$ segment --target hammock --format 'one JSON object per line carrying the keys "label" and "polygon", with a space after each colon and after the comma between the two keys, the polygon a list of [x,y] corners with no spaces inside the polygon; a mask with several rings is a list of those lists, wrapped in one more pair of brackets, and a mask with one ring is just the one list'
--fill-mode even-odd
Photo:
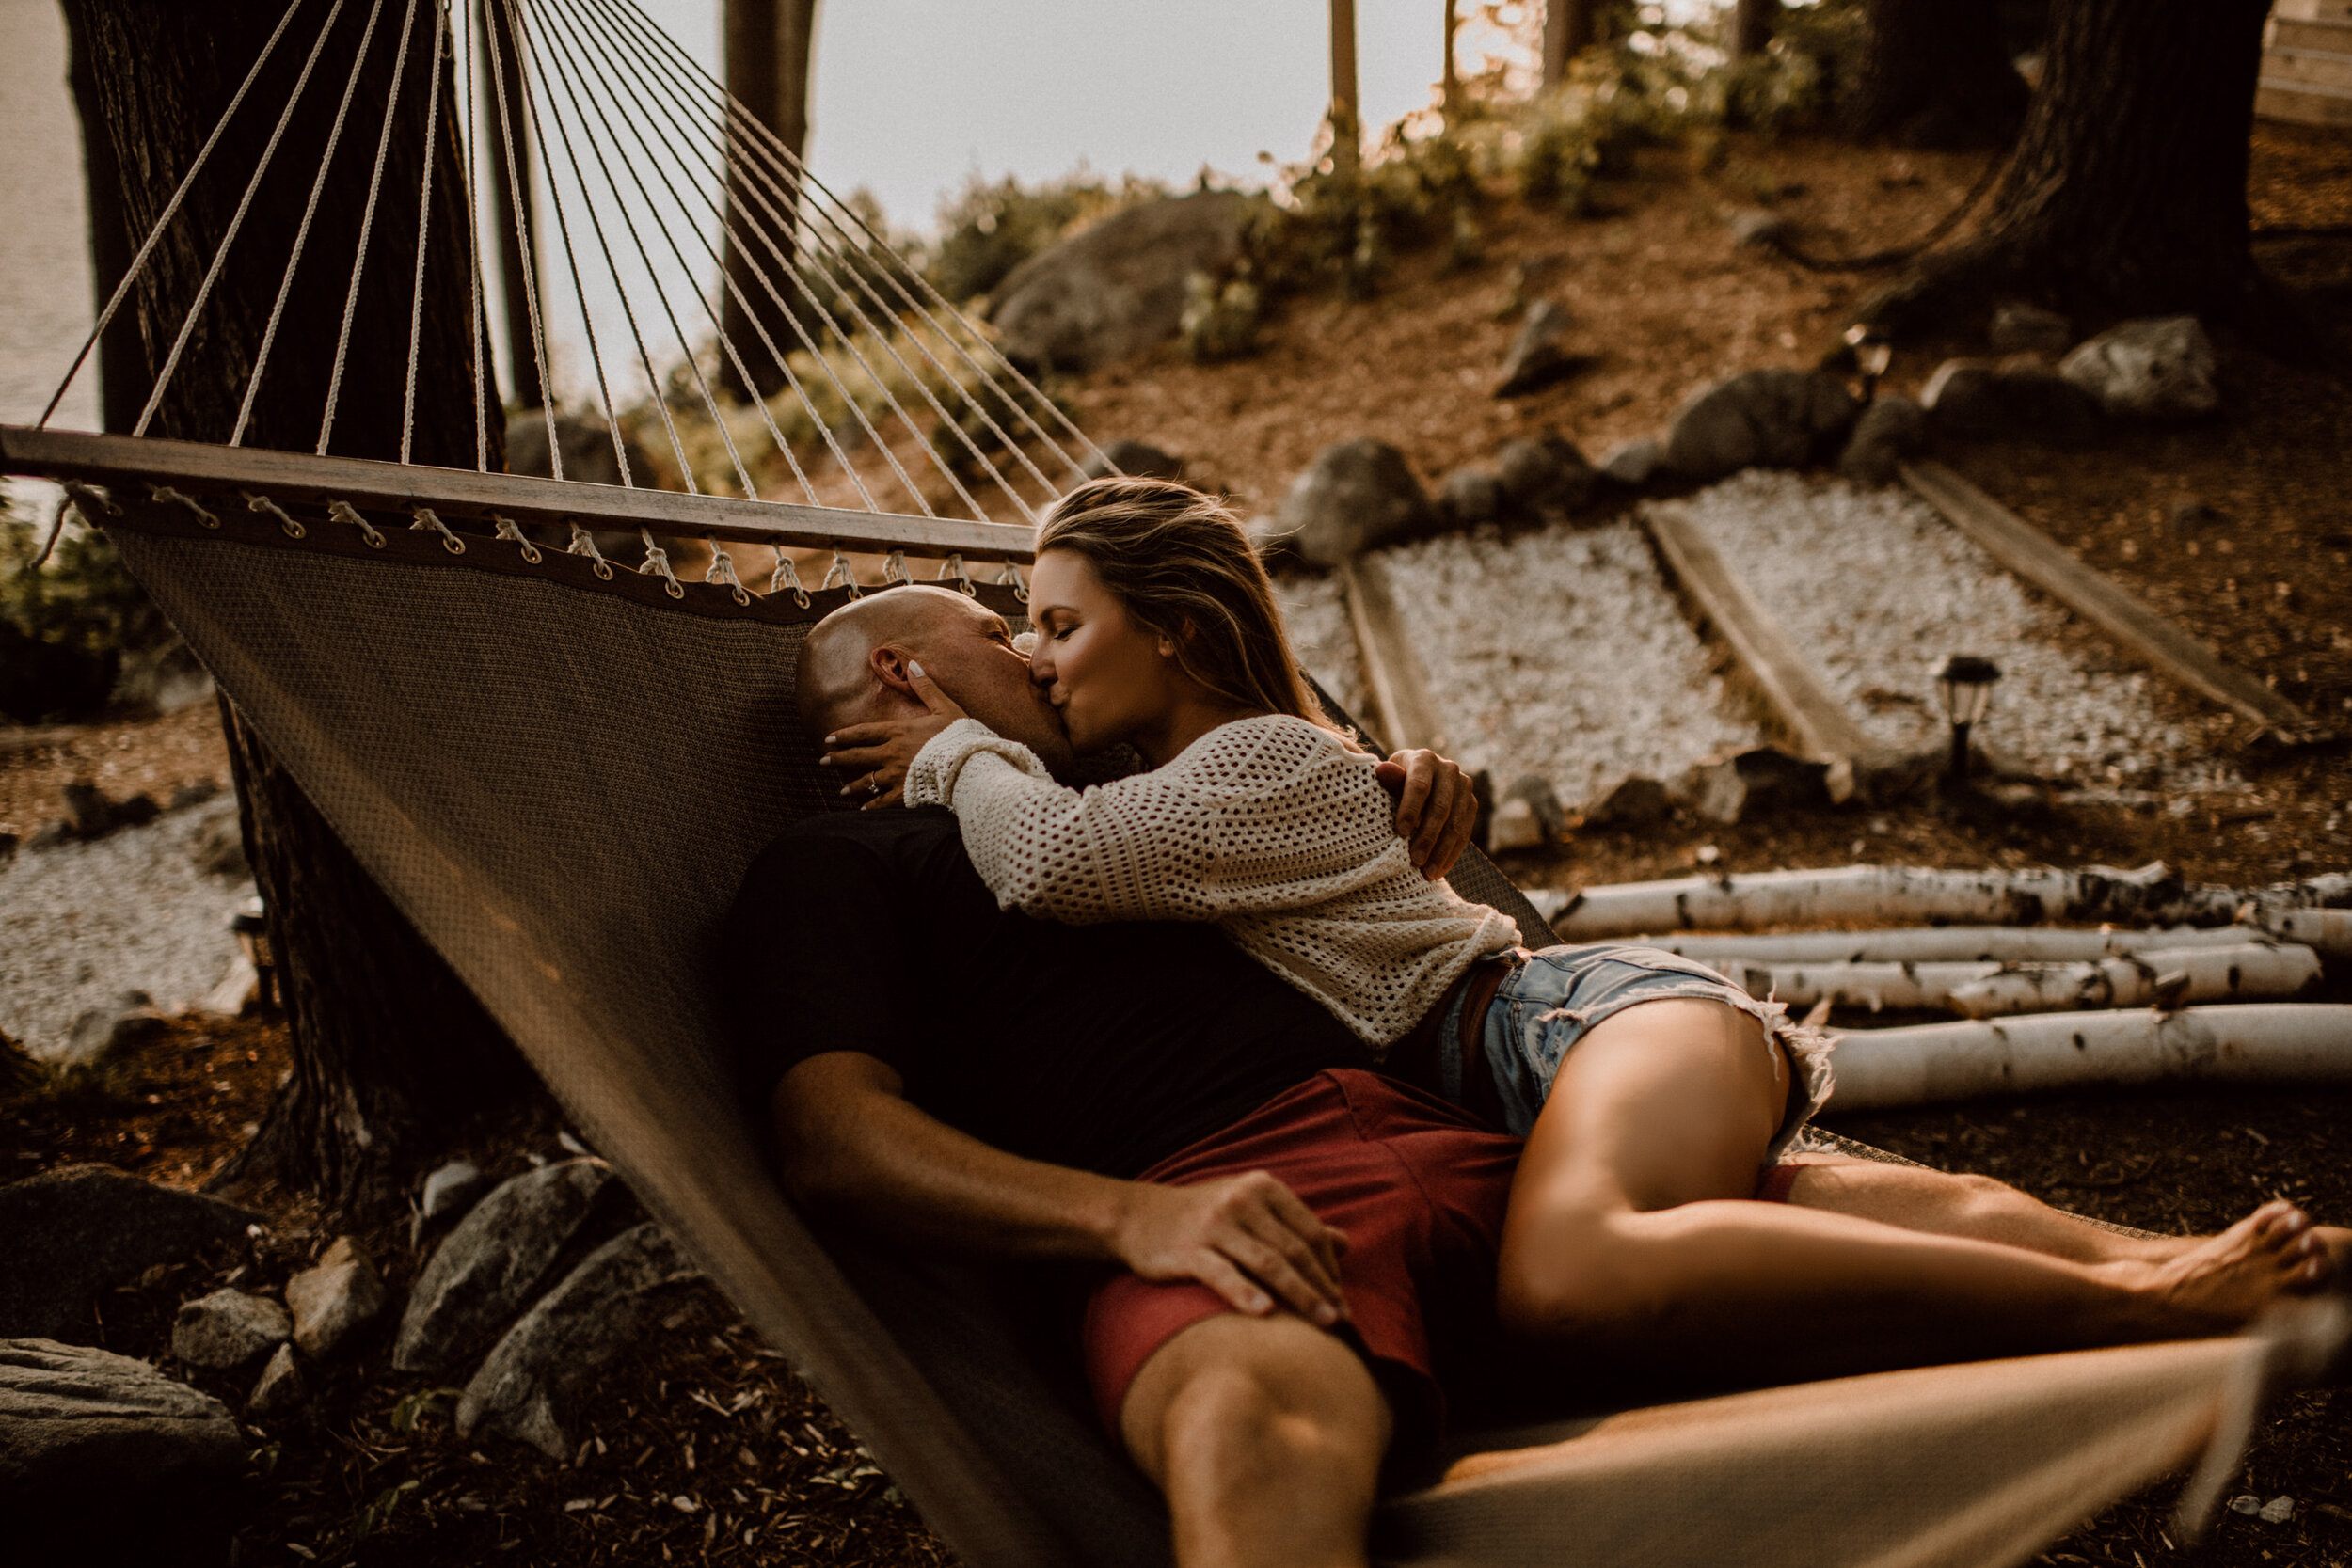
{"label": "hammock", "polygon": [[[714,959],[718,929],[748,863],[787,820],[839,803],[798,735],[792,684],[806,627],[862,591],[844,550],[938,559],[941,578],[1015,618],[1029,531],[992,519],[953,474],[971,517],[942,516],[901,469],[914,514],[884,514],[870,494],[901,460],[869,426],[864,512],[748,499],[673,494],[332,457],[325,427],[310,456],[152,439],[0,428],[0,470],[60,479],[371,875],[513,1038],[582,1130],[723,1290],[866,1442],[931,1526],[975,1568],[1165,1563],[1166,1516],[1153,1491],[1087,1414],[1067,1347],[1041,1343],[1024,1270],[926,1262],[803,1224],[772,1182],[734,1090]],[[1446,1480],[1387,1503],[1376,1525],[1383,1560],[1420,1564],[1751,1564],[1751,1568],[2010,1563],[2212,1442],[2225,1467],[2200,1481],[2208,1505],[2241,1441],[2273,1349],[2246,1338],[1938,1368],[1775,1389],[1523,1432],[1468,1434]],[[968,432],[1010,407],[1025,422],[977,454],[1023,519],[1088,448],[1041,398],[991,399],[1028,385],[911,276],[885,275],[911,339],[923,322],[941,355],[961,343],[979,379],[929,382],[942,420]],[[653,532],[775,547],[770,592],[754,594],[717,552],[707,583],[680,582]],[[1473,852],[1455,883],[1515,915],[1533,942],[1549,933],[1518,892]],[[660,36],[613,0],[563,9],[654,50]],[[594,543],[597,526],[641,529],[641,567],[617,572]],[[786,547],[832,548],[838,585],[803,586]],[[794,160],[769,157],[812,211],[826,202]],[[570,551],[534,544],[531,526],[571,527]],[[838,479],[855,478],[842,442],[818,420]],[[1006,562],[1009,581],[977,582],[966,562]],[[167,359],[148,417],[182,357],[185,331]]]}

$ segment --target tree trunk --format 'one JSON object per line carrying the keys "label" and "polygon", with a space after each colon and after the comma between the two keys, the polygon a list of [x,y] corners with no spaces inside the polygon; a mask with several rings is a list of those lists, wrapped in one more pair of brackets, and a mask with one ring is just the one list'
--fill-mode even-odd
{"label": "tree trunk", "polygon": [[[84,131],[86,190],[94,294],[93,320],[103,309],[128,270],[138,238],[129,231],[121,173],[111,139],[96,130],[102,123],[97,69],[77,29],[70,42],[69,82]],[[121,312],[97,344],[102,430],[127,434],[135,425],[149,381],[135,313]]]}
{"label": "tree trunk", "polygon": [[1734,59],[1744,59],[1763,54],[1769,49],[1782,0],[1736,0],[1732,25],[1731,51]]}
{"label": "tree trunk", "polygon": [[[779,234],[768,209],[780,210],[788,225],[797,221],[793,201],[776,201],[773,184],[797,194],[797,182],[772,166],[772,151],[746,145],[755,133],[729,127],[730,163],[726,201],[731,226],[750,243],[740,246],[732,233],[725,239],[723,267],[741,297],[722,290],[722,325],[756,385],[742,387],[734,360],[722,356],[722,383],[737,396],[771,396],[786,384],[783,372],[759,340],[760,326],[780,346],[790,342],[789,328],[756,274],[763,270],[787,300],[793,296],[778,274],[787,265],[755,236],[771,236],[787,257],[793,255],[797,235],[788,226]],[[809,126],[808,101],[818,0],[725,0],[725,87],[797,157],[804,153]],[[767,169],[773,182],[766,188],[739,168],[743,162]]]}
{"label": "tree trunk", "polygon": [[1847,111],[1851,130],[1857,137],[1931,147],[2006,146],[2017,132],[2032,94],[2010,59],[2000,8],[1979,0],[1866,0],[1863,20],[1863,55]]}
{"label": "tree trunk", "polygon": [[1570,60],[1596,40],[1595,16],[1597,0],[1547,0],[1542,42],[1542,86],[1549,87],[1565,81]]}
{"label": "tree trunk", "polygon": [[[479,0],[472,9],[480,94],[485,104],[477,134],[488,152],[490,179],[485,224],[496,237],[508,354],[512,404],[521,410],[543,407],[546,396],[530,315],[530,293],[537,289],[537,214],[532,169],[531,121],[524,95],[525,78],[510,18],[500,0]],[[518,209],[527,222],[519,232],[516,218]]]}
{"label": "tree trunk", "polygon": [[2042,80],[2011,160],[1977,233],[1924,257],[1907,276],[1863,307],[1859,320],[1897,335],[1983,308],[2000,294],[2042,298],[2083,320],[2187,312],[2236,325],[2275,354],[2304,360],[2326,353],[2309,325],[2257,272],[2250,254],[2246,190],[2252,106],[2267,0],[2060,0],[2054,6]]}
{"label": "tree trunk", "polygon": [[1355,0],[1329,0],[1329,49],[1331,90],[1328,121],[1332,131],[1331,155],[1336,171],[1355,169],[1360,163],[1361,125],[1358,82]]}
{"label": "tree trunk", "polygon": [[[250,727],[224,713],[248,854],[269,909],[270,942],[292,1027],[296,1066],[241,1167],[316,1188],[334,1211],[379,1198],[422,1156],[481,1112],[506,1104],[530,1080],[517,1053],[485,1012],[355,862]],[[444,79],[438,122],[426,132],[434,8],[418,7],[396,109],[389,102],[400,8],[386,7],[358,86],[245,433],[248,445],[306,451],[316,445],[381,126],[392,126],[365,269],[361,272],[330,448],[337,454],[389,459],[400,456],[421,182],[429,148],[435,179],[418,349],[414,460],[470,469],[476,457],[472,355],[488,351],[473,314],[455,96]],[[227,0],[188,8],[130,0],[66,0],[76,55],[90,61],[93,92],[84,137],[113,150],[127,233],[147,233],[280,17],[278,0]],[[151,434],[219,443],[232,429],[368,14],[346,6],[329,36],[151,427]],[[134,290],[142,398],[167,354],[317,32],[307,12],[288,28]],[[503,462],[502,426],[493,405],[483,435],[493,467]]]}
{"label": "tree trunk", "polygon": [[1459,94],[1459,80],[1454,56],[1457,24],[1457,0],[1444,0],[1442,32],[1441,75],[1441,107],[1448,115],[1456,110]]}

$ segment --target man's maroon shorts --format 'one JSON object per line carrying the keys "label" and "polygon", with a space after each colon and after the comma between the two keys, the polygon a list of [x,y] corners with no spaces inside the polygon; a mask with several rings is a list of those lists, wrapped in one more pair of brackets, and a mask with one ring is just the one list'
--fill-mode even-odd
{"label": "man's maroon shorts", "polygon": [[[1340,1271],[1352,1321],[1341,1330],[1368,1359],[1394,1405],[1402,1446],[1435,1437],[1443,1410],[1437,1375],[1458,1348],[1475,1351],[1491,1343],[1496,1260],[1505,1206],[1522,1141],[1487,1129],[1451,1106],[1369,1071],[1335,1069],[1307,1080],[1218,1133],[1187,1148],[1141,1174],[1144,1181],[1184,1186],[1262,1169],[1284,1183],[1322,1219],[1349,1238]],[[1176,1333],[1232,1307],[1197,1281],[1150,1282],[1124,1273],[1095,1290],[1085,1315],[1084,1350],[1089,1382],[1104,1421],[1116,1433],[1126,1392],[1144,1363]]]}

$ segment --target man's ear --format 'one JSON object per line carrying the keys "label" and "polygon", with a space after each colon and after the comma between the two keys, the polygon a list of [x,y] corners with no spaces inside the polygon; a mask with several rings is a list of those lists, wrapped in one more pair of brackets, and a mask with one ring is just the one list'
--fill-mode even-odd
{"label": "man's ear", "polygon": [[868,657],[869,672],[877,682],[890,691],[913,699],[914,694],[907,668],[914,657],[912,651],[900,645],[890,643],[876,645]]}

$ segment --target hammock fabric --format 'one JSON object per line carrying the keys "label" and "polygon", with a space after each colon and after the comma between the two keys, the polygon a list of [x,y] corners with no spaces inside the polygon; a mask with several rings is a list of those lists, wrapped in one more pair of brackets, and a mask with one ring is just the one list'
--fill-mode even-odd
{"label": "hammock fabric", "polygon": [[[753,597],[624,572],[604,579],[589,560],[474,535],[457,555],[434,532],[388,525],[372,546],[349,521],[313,523],[298,540],[265,515],[220,503],[209,527],[185,505],[134,499],[104,522],[126,562],[371,873],[507,1030],[586,1133],[736,1304],[852,1427],[951,1546],[972,1565],[1152,1564],[1169,1560],[1164,1512],[1149,1485],[1085,1414],[1066,1364],[1023,1307],[1024,1271],[921,1262],[804,1226],[769,1177],[732,1089],[713,955],[718,928],[747,863],[786,820],[837,804],[797,733],[791,688],[804,630],[852,591]],[[2261,1374],[2265,1346],[2237,1338],[1886,1373],[1620,1415],[1583,1428],[1489,1437],[1441,1483],[1387,1504],[1378,1525],[1384,1560],[1433,1564],[1977,1565],[2013,1563],[2107,1502],[2188,1459]],[[1474,855],[1456,883],[1545,931],[1517,891]],[[1009,617],[1022,608],[1010,589],[977,589]]]}

